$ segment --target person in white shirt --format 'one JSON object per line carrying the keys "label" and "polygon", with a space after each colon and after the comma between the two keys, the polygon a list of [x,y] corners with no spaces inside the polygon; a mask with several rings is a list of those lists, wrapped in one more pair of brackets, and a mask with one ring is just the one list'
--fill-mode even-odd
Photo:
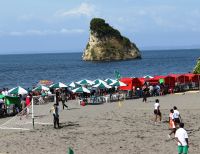
{"label": "person in white shirt", "polygon": [[177,141],[178,145],[178,154],[186,154],[188,153],[189,143],[188,139],[188,135],[185,129],[184,128],[184,123],[180,123],[179,126],[180,128],[176,131],[175,136],[175,140]]}
{"label": "person in white shirt", "polygon": [[155,118],[154,122],[156,123],[159,116],[159,121],[161,121],[162,117],[162,115],[160,111],[160,108],[159,99],[156,99],[155,101],[154,108],[154,112]]}
{"label": "person in white shirt", "polygon": [[179,123],[180,125],[181,119],[180,112],[178,111],[176,106],[173,107],[174,111],[173,115],[176,127]]}

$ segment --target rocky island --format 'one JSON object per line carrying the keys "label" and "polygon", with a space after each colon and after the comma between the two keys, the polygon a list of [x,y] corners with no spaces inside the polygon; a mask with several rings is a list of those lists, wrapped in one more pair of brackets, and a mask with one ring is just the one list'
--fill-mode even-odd
{"label": "rocky island", "polygon": [[124,60],[128,60],[132,59],[141,58],[141,54],[139,50],[135,44],[131,42],[130,41],[129,39],[121,35],[119,31],[113,28],[107,23],[106,23],[104,19],[98,18],[93,18],[90,23],[90,33],[89,42],[88,42],[85,50],[82,57],[84,61],[107,61]]}

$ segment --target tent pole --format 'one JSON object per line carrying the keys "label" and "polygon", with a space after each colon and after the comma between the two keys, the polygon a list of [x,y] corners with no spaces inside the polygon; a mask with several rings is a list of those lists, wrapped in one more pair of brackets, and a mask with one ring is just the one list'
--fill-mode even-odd
{"label": "tent pole", "polygon": [[33,106],[34,108],[33,103],[33,96],[31,101],[32,105],[32,118],[33,130],[34,128],[34,111]]}

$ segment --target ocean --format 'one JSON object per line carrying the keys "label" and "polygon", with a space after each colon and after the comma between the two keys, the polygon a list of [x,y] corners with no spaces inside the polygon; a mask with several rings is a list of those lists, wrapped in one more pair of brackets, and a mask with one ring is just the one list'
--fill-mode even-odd
{"label": "ocean", "polygon": [[142,59],[131,60],[127,61],[103,62],[88,62],[82,61],[82,53],[58,53],[44,54],[32,54],[0,55],[0,65],[1,69],[0,74],[0,89],[5,88],[11,88],[17,86],[21,86],[25,88],[31,87],[36,85],[40,80],[50,80],[54,82],[58,82],[69,83],[72,81],[78,81],[82,79],[87,79],[94,80],[98,78],[102,79],[111,78],[115,78],[114,73],[115,70],[119,71],[122,77],[141,77],[145,75],[165,75],[173,73],[184,73],[191,72],[195,65],[197,60],[200,56],[200,50],[190,49],[192,50],[186,49],[188,50],[161,50],[141,51],[142,55]]}

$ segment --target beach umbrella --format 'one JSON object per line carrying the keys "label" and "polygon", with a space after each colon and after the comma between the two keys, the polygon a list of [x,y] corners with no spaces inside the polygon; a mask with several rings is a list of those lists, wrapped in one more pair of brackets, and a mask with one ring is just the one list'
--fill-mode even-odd
{"label": "beach umbrella", "polygon": [[85,80],[81,80],[77,82],[78,84],[83,85],[93,85],[94,83],[94,82],[90,80],[84,79]]}
{"label": "beach umbrella", "polygon": [[116,80],[108,78],[104,81],[109,85],[113,83],[117,81]]}
{"label": "beach umbrella", "polygon": [[49,89],[49,88],[45,86],[41,85],[39,85],[39,86],[33,89],[32,91],[43,91],[41,90],[48,91]]}
{"label": "beach umbrella", "polygon": [[75,87],[81,86],[79,84],[75,82],[71,82],[71,83],[67,85],[72,88],[77,88]]}
{"label": "beach umbrella", "polygon": [[81,93],[85,92],[86,93],[90,93],[90,92],[87,88],[83,87],[79,87],[71,91],[74,93]]}
{"label": "beach umbrella", "polygon": [[108,89],[113,88],[111,86],[106,83],[102,83],[104,82],[97,84],[92,87],[96,88],[103,89]]}
{"label": "beach umbrella", "polygon": [[57,83],[56,83],[50,86],[50,88],[66,88],[68,86],[60,82]]}
{"label": "beach umbrella", "polygon": [[93,81],[95,85],[100,83],[107,84],[106,82],[100,79],[97,79]]}
{"label": "beach umbrella", "polygon": [[117,81],[111,84],[109,85],[112,86],[128,86],[126,84],[120,81]]}
{"label": "beach umbrella", "polygon": [[148,75],[144,76],[143,77],[143,78],[148,79],[154,78],[152,76]]}
{"label": "beach umbrella", "polygon": [[28,91],[23,88],[19,86],[14,88],[13,88],[8,91],[11,95],[12,94],[19,95],[19,94],[23,95],[28,93]]}

